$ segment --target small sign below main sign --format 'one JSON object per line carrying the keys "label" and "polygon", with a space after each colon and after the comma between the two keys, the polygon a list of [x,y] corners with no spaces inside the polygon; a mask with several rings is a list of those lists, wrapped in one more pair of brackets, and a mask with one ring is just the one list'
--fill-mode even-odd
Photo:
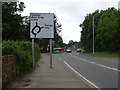
{"label": "small sign below main sign", "polygon": [[52,13],[30,13],[30,38],[54,38],[54,14]]}

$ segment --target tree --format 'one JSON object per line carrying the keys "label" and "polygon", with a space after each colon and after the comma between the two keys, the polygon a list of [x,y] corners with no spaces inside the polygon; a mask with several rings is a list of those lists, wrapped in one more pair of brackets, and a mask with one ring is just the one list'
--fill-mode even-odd
{"label": "tree", "polygon": [[69,46],[67,47],[73,49],[78,48],[78,45],[79,43],[75,41],[71,40],[70,40],[67,46]]}
{"label": "tree", "polygon": [[24,31],[23,17],[19,14],[17,14],[17,12],[21,12],[23,11],[25,7],[23,2],[20,2],[18,5],[18,2],[10,2],[12,3],[3,2],[2,5],[2,32],[3,40],[10,40],[8,39],[15,40],[19,40],[24,39],[24,36],[22,34]]}
{"label": "tree", "polygon": [[61,27],[62,25],[58,23],[58,20],[56,15],[54,15],[54,47],[64,47],[63,40],[61,36],[59,34],[61,31]]}
{"label": "tree", "polygon": [[[20,14],[24,9],[25,7],[23,2],[13,2],[9,3],[5,2],[3,3],[2,4],[2,17],[3,15],[2,20],[2,32],[3,40],[24,40],[31,41],[30,34],[30,21],[29,16],[24,16],[22,17],[19,13],[18,15],[18,11]],[[54,33],[55,37],[54,38],[55,46],[58,47],[58,46],[60,47],[64,46],[63,43],[62,37],[58,34],[61,32],[61,27],[62,25],[58,23],[56,15],[54,15]],[[49,43],[49,39],[35,39],[35,42],[39,44],[42,49],[43,52],[46,52],[46,48],[48,47]]]}
{"label": "tree", "polygon": [[[118,35],[119,37],[118,32],[118,26],[119,28],[118,24],[118,20],[119,16],[118,15],[118,11],[116,9],[112,8],[110,10],[110,8],[104,12],[101,16],[101,18],[98,24],[97,33],[97,37],[96,37],[100,42],[101,47],[99,47],[103,50],[105,50],[109,51],[114,52],[118,50],[118,45],[117,47],[118,43],[118,39],[119,39]],[[108,44],[109,43],[111,44]]]}
{"label": "tree", "polygon": [[120,18],[120,11],[118,11],[114,8],[109,8],[106,10],[100,10],[102,11],[97,10],[91,14],[87,14],[87,17],[86,15],[85,19],[81,25],[85,27],[82,27],[81,36],[81,44],[83,48],[84,46],[85,51],[88,52],[92,52],[92,47],[93,49],[92,44],[93,40],[92,36],[93,24],[92,26],[93,22],[92,20],[94,15],[95,20],[94,24],[95,24],[95,51],[102,51],[117,52],[119,49],[119,44],[120,38],[118,34],[119,34],[120,30],[120,24],[119,26]]}

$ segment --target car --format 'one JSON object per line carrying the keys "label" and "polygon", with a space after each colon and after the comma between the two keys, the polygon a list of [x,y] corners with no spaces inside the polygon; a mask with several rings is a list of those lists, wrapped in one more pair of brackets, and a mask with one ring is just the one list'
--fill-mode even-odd
{"label": "car", "polygon": [[71,53],[73,51],[70,49],[66,49],[66,53]]}
{"label": "car", "polygon": [[79,49],[81,48],[77,49],[77,53],[78,52],[84,53],[85,52],[84,49]]}
{"label": "car", "polygon": [[81,49],[77,49],[77,52],[81,52]]}
{"label": "car", "polygon": [[83,48],[82,52],[85,53],[84,49]]}

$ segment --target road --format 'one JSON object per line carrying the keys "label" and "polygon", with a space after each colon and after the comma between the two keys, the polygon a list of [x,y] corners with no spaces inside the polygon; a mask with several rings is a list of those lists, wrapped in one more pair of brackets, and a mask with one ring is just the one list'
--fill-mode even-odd
{"label": "road", "polygon": [[78,52],[74,52],[70,53],[64,53],[60,54],[63,61],[64,59],[65,63],[66,63],[82,76],[93,84],[100,88],[118,88],[119,84],[118,86],[118,74],[120,71],[119,69],[118,71],[118,59],[116,58],[107,58],[99,57],[91,56],[83,54],[77,53]]}

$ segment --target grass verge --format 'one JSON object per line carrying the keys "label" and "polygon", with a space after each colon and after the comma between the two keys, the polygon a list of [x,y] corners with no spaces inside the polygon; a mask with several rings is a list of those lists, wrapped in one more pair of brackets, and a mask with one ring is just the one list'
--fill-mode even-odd
{"label": "grass verge", "polygon": [[88,54],[95,56],[101,56],[108,57],[112,57],[116,58],[120,57],[120,55],[117,53],[104,52],[95,52],[94,55],[92,54],[94,53],[86,53]]}

